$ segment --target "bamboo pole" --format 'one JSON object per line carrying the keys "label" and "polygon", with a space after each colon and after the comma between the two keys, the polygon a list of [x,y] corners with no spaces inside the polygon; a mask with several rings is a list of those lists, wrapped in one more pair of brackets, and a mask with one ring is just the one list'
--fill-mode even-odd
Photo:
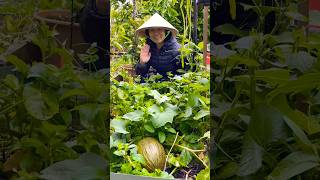
{"label": "bamboo pole", "polygon": [[208,34],[208,6],[204,6],[203,12],[204,16],[202,17],[204,17],[203,30],[203,65],[206,66],[206,62],[207,50]]}

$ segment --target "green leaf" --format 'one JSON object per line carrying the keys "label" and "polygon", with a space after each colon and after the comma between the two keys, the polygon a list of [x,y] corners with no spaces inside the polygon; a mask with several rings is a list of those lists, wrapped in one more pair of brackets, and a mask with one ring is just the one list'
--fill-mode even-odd
{"label": "green leaf", "polygon": [[297,53],[291,53],[286,56],[286,63],[289,67],[289,68],[293,69],[297,69],[301,72],[304,73],[308,71],[312,68],[314,63],[316,62],[316,58],[312,56],[308,53],[304,51],[300,51]]}
{"label": "green leaf", "polygon": [[[261,65],[255,60],[247,57],[243,57],[238,55],[232,55],[227,58],[228,60],[229,66],[233,66],[241,64],[247,65],[249,67],[257,67]],[[224,64],[228,62],[226,62],[226,61],[222,63]]]}
{"label": "green leaf", "polygon": [[288,118],[285,116],[284,115],[284,120],[292,130],[297,137],[304,143],[309,145],[313,144],[311,142],[300,127],[298,126]]}
{"label": "green leaf", "polygon": [[286,126],[283,120],[283,115],[276,109],[269,105],[263,104],[257,104],[255,108],[252,112],[251,120],[248,129],[248,131],[250,135],[255,141],[257,143],[262,146],[266,146],[269,143],[279,139],[285,138],[287,137],[286,130]]}
{"label": "green leaf", "polygon": [[205,169],[200,171],[196,176],[196,180],[210,180],[210,169],[208,168]]}
{"label": "green leaf", "polygon": [[138,110],[136,110],[136,111],[128,113],[124,115],[123,114],[123,118],[133,121],[140,121],[143,116],[144,113],[142,111]]}
{"label": "green leaf", "polygon": [[202,137],[197,140],[200,141],[200,140],[205,138],[210,139],[210,131],[207,131],[207,133],[206,131]]}
{"label": "green leaf", "polygon": [[319,133],[320,131],[320,124],[315,120],[307,116],[303,113],[299,111],[291,109],[292,108],[288,105],[286,97],[283,95],[279,95],[270,103],[281,112],[288,118],[302,129],[309,135]]}
{"label": "green leaf", "polygon": [[154,127],[157,128],[164,126],[167,123],[172,123],[173,119],[173,118],[177,113],[176,111],[177,107],[169,104],[166,105],[163,112],[161,112],[160,108],[158,105],[154,104],[153,106],[148,109],[149,114],[152,116],[151,121]]}
{"label": "green leaf", "polygon": [[104,124],[103,121],[105,121],[106,117],[107,117],[106,112],[107,114],[107,108],[105,105],[94,103],[86,103],[88,104],[84,104],[76,106],[73,110],[79,110],[80,117],[80,121],[83,126],[87,128],[96,127],[102,126]]}
{"label": "green leaf", "polygon": [[20,88],[19,81],[16,76],[15,76],[11,74],[7,74],[5,78],[3,80],[4,83],[9,87],[14,90],[18,90]]}
{"label": "green leaf", "polygon": [[235,40],[236,46],[236,48],[241,49],[249,49],[253,47],[255,40],[256,37],[254,36],[246,36],[244,37],[243,37],[239,39],[236,42]]}
{"label": "green leaf", "polygon": [[42,120],[47,120],[53,117],[55,114],[59,112],[59,106],[57,98],[52,92],[41,91],[29,85],[26,85],[23,91],[23,96],[25,100],[24,103],[25,107],[30,115],[37,119]]}
{"label": "green leaf", "polygon": [[165,133],[161,131],[159,131],[158,134],[159,142],[162,143],[165,141],[166,137]]}
{"label": "green leaf", "polygon": [[278,84],[281,84],[286,82],[289,81],[289,71],[284,69],[268,68],[270,69],[261,70],[257,70],[255,71],[256,79],[259,80],[269,83],[274,86]]}
{"label": "green leaf", "polygon": [[105,85],[102,83],[97,79],[84,79],[86,80],[82,80],[81,83],[85,90],[86,90],[87,94],[91,94],[89,95],[94,99],[96,99],[103,95],[104,92],[106,92]]}
{"label": "green leaf", "polygon": [[41,171],[41,173],[40,177],[49,180],[66,180],[75,179],[79,180],[96,179],[106,179],[108,173],[106,172],[107,168],[107,164],[106,160],[99,156],[93,153],[87,152],[89,153],[82,154],[78,159],[72,160],[66,160],[55,163]]}
{"label": "green leaf", "polygon": [[262,165],[262,158],[264,153],[263,152],[263,148],[256,143],[250,136],[248,132],[244,137],[243,142],[241,156],[240,160],[239,169],[237,173],[237,175],[242,176],[246,176],[254,173],[258,171]]}
{"label": "green leaf", "polygon": [[180,155],[181,162],[180,160],[181,165],[186,167],[191,162],[192,158],[192,157],[189,151],[188,151],[184,149],[183,149]]}
{"label": "green leaf", "polygon": [[187,118],[191,116],[192,114],[192,107],[188,106],[185,111],[184,113],[184,117]]}
{"label": "green leaf", "polygon": [[236,175],[236,174],[239,169],[239,165],[235,162],[229,162],[221,168],[218,173],[218,178],[221,179],[226,179],[232,177],[232,176]]}
{"label": "green leaf", "polygon": [[36,63],[31,67],[30,72],[28,76],[29,78],[32,77],[40,78],[45,81],[44,82],[52,84],[56,83],[58,82],[53,82],[51,81],[56,81],[56,75],[58,71],[56,67],[52,65],[48,64],[40,63]]}
{"label": "green leaf", "polygon": [[168,132],[173,133],[174,133],[175,135],[176,131],[174,128],[170,127],[171,128],[165,128]]}
{"label": "green leaf", "polygon": [[126,124],[127,122],[123,120],[117,119],[113,119],[112,121],[111,119],[110,126],[112,128],[114,128],[115,132],[121,133],[124,134],[126,134],[130,132],[126,131]]}
{"label": "green leaf", "polygon": [[14,55],[9,55],[5,57],[6,61],[14,65],[19,72],[21,72],[24,77],[26,77],[28,73],[29,69],[29,66],[22,60]]}
{"label": "green leaf", "polygon": [[67,98],[74,96],[84,96],[88,97],[90,95],[83,89],[71,89],[67,91],[63,93],[64,94],[60,97],[59,101],[61,101]]}
{"label": "green leaf", "polygon": [[292,92],[296,93],[312,89],[318,87],[320,84],[320,73],[309,73],[301,76],[296,80],[291,80],[285,83],[280,84],[279,86],[268,94],[267,94],[266,98],[268,102],[270,102],[274,99],[273,98],[280,94],[284,94]]}
{"label": "green leaf", "polygon": [[144,127],[148,132],[152,133],[156,132],[155,131],[152,125],[146,124],[145,123]]}
{"label": "green leaf", "polygon": [[[224,59],[230,56],[235,54],[237,52],[232,50],[231,50],[227,48],[223,45],[215,45],[212,49],[212,54],[215,58],[216,57],[218,58],[214,60],[216,61],[220,61],[218,60]],[[221,62],[220,63],[221,65]]]}
{"label": "green leaf", "polygon": [[166,95],[162,95],[156,90],[150,90],[152,91],[148,94],[151,96],[153,96],[156,100],[158,104],[160,104],[169,100],[169,97],[165,96]]}
{"label": "green leaf", "polygon": [[246,35],[249,33],[245,31],[243,31],[241,30],[234,26],[235,25],[229,24],[222,24],[224,25],[220,25],[215,28],[214,27],[214,31],[224,34],[231,35],[236,35],[241,37]]}
{"label": "green leaf", "polygon": [[268,177],[268,179],[278,180],[289,179],[308,170],[312,169],[312,168],[320,165],[319,162],[319,157],[316,156],[311,154],[307,154],[303,152],[297,151],[299,152],[294,152],[290,154],[279,162]]}
{"label": "green leaf", "polygon": [[193,119],[198,120],[204,117],[209,115],[211,113],[207,110],[200,110],[193,118]]}
{"label": "green leaf", "polygon": [[307,17],[306,17],[298,12],[285,12],[285,15],[295,20],[302,21],[303,22],[307,22],[308,21]]}
{"label": "green leaf", "polygon": [[117,89],[117,94],[120,99],[124,100],[128,98],[127,92],[126,94],[122,89],[118,88]]}
{"label": "green leaf", "polygon": [[65,125],[69,126],[72,120],[72,115],[70,111],[66,109],[64,109],[60,111],[60,114],[65,123]]}

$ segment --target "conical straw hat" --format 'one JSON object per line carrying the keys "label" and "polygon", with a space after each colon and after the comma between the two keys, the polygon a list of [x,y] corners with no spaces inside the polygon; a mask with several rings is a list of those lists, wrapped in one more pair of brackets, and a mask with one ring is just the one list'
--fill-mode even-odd
{"label": "conical straw hat", "polygon": [[171,31],[173,36],[175,37],[178,32],[178,30],[174,27],[167,21],[157,13],[154,14],[154,15],[143,24],[136,30],[136,35],[141,37],[146,36],[145,31],[146,29],[155,28],[163,28]]}

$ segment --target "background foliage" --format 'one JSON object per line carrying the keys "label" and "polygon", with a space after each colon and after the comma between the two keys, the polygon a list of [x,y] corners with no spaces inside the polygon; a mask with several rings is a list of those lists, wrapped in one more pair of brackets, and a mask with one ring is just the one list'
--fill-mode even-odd
{"label": "background foliage", "polygon": [[213,84],[214,90],[214,102],[212,106],[214,114],[215,145],[217,149],[214,161],[214,177],[220,179],[252,178],[257,179],[319,179],[319,140],[320,126],[318,100],[319,102],[319,88],[318,84],[319,72],[319,33],[310,33],[306,36],[304,27],[295,25],[290,22],[307,20],[298,11],[297,1],[285,1],[281,7],[276,3],[275,7],[263,6],[262,1],[256,0],[254,5],[249,5],[235,1],[238,5],[256,13],[261,24],[267,14],[274,12],[276,19],[276,25],[271,34],[264,34],[260,25],[248,32],[227,25],[223,25],[214,29],[218,32],[239,36],[238,40],[224,44],[215,46],[213,51],[216,58],[212,72],[216,76]]}

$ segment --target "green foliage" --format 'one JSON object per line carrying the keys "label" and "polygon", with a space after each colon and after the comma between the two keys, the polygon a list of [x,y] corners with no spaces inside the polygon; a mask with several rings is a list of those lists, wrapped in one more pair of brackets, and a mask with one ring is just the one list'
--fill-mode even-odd
{"label": "green foliage", "polygon": [[107,80],[103,74],[95,73],[90,73],[84,70],[75,70],[74,66],[66,64],[63,68],[59,69],[52,65],[40,63],[34,63],[31,67],[18,58],[12,55],[7,58],[8,62],[13,64],[16,68],[16,75],[8,74],[0,81],[1,88],[0,105],[1,108],[0,117],[2,123],[1,132],[10,136],[13,141],[10,151],[15,152],[19,151],[24,152],[17,168],[23,173],[24,170],[36,172],[49,166],[56,162],[68,159],[75,159],[80,153],[87,152],[93,152],[105,158],[107,157],[107,139],[105,135],[107,132],[106,128],[107,110]]}
{"label": "green foliage", "polygon": [[[175,168],[180,169],[188,166],[191,161],[194,160],[207,165],[207,161],[203,159],[199,158],[199,151],[193,149],[205,149],[209,130],[209,89],[210,85],[209,80],[209,73],[205,71],[201,72],[192,72],[184,74],[180,76],[171,77],[170,81],[160,82],[156,82],[152,79],[157,77],[151,77],[147,82],[142,84],[131,82],[117,81],[113,79],[111,87],[111,112],[112,116],[111,125],[111,149],[114,155],[123,157],[113,157],[111,168],[112,172],[118,172],[151,176],[155,175],[160,177],[159,172],[165,173],[165,171],[160,171],[156,174],[148,173],[145,169],[140,167],[142,162],[138,165],[133,159],[135,146],[134,144],[144,137],[153,137],[159,140],[165,147],[168,158],[167,168]],[[178,133],[177,140],[174,145],[175,133]],[[169,148],[173,145],[173,149],[169,154]]]}
{"label": "green foliage", "polygon": [[[249,32],[245,32],[228,24],[217,27],[216,31],[226,34],[233,34],[241,38],[237,40],[215,47],[214,53],[215,58],[213,71],[215,78],[213,88],[215,100],[212,106],[215,117],[214,128],[216,132],[214,136],[217,149],[217,155],[214,159],[214,178],[229,179],[245,178],[264,179],[317,179],[319,175],[319,136],[320,126],[319,115],[320,111],[317,102],[319,89],[318,78],[319,69],[318,65],[320,46],[315,46],[316,36],[311,35],[306,38],[304,30],[296,26],[288,26],[288,22],[293,19],[303,21],[304,17],[298,13],[297,1],[287,1],[281,8],[277,3],[274,7],[262,6],[263,1],[254,1],[255,5],[241,4],[246,10],[252,10],[257,14],[259,21],[258,26]],[[275,12],[276,18],[276,26],[270,34],[263,34],[264,17],[271,12]]]}

